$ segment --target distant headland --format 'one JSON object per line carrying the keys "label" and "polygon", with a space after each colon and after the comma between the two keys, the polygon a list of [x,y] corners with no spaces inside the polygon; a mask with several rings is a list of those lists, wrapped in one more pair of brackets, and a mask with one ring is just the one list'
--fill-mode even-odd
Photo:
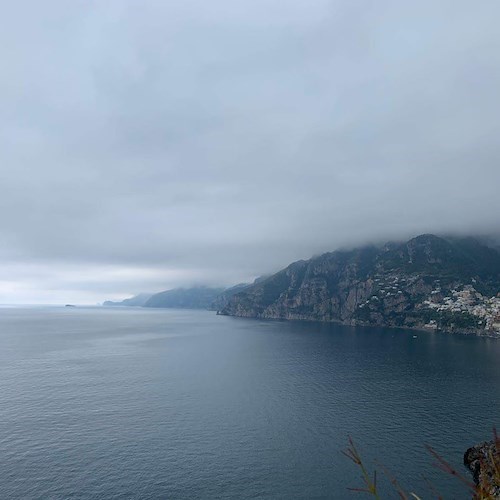
{"label": "distant headland", "polygon": [[120,302],[104,302],[104,306],[126,306],[210,309],[222,315],[256,318],[334,322],[359,326],[381,326],[422,329],[500,337],[500,251],[471,237],[446,238],[424,233],[406,242],[391,242],[379,246],[371,245],[349,250],[339,250],[296,262],[272,275],[259,278],[252,284],[243,283],[227,289],[206,287],[180,288],[154,294],[142,294]]}

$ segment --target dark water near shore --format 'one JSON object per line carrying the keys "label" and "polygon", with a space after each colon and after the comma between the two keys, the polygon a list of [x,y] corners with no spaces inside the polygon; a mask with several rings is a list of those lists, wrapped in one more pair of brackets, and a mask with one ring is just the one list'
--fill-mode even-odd
{"label": "dark water near shore", "polygon": [[359,472],[339,451],[345,448],[350,433],[369,462],[377,457],[404,484],[430,499],[422,474],[430,478],[445,498],[469,498],[457,481],[436,471],[423,443],[429,443],[461,470],[462,454],[468,446],[490,437],[493,425],[500,426],[500,341],[468,337],[412,332],[377,329],[356,329],[334,325],[256,321],[216,316],[211,312],[97,308],[0,308],[0,498],[289,498],[353,498],[345,488],[359,485]]}

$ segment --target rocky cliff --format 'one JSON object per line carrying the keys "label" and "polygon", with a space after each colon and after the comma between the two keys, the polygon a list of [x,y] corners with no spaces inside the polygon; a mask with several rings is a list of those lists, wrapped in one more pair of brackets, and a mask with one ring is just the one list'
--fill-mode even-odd
{"label": "rocky cliff", "polygon": [[471,471],[475,483],[483,495],[477,498],[485,498],[500,499],[500,438],[496,437],[491,442],[485,442],[468,449],[464,455],[464,465]]}
{"label": "rocky cliff", "polygon": [[309,260],[296,262],[279,272],[234,294],[218,313],[246,317],[305,320],[334,321],[356,325],[379,325],[437,329],[475,333],[500,334],[500,274],[500,253],[471,238],[446,239],[431,235],[422,235],[403,243],[389,243],[381,247],[369,246],[352,250],[327,253]]}
{"label": "rocky cliff", "polygon": [[247,288],[251,284],[247,283],[241,283],[226,289],[216,297],[210,305],[210,309],[213,310],[218,311],[224,308],[228,305],[231,298],[237,293]]}

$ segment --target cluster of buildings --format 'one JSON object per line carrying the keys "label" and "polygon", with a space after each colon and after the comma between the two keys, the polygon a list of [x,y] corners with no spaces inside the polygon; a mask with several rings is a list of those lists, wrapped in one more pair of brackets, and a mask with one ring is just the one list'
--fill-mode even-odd
{"label": "cluster of buildings", "polygon": [[390,275],[384,278],[377,277],[374,280],[379,289],[378,293],[383,297],[389,297],[403,293],[400,287],[405,287],[407,282],[406,278],[392,275]]}
{"label": "cluster of buildings", "polygon": [[[466,312],[478,318],[478,324],[486,330],[500,334],[500,294],[494,297],[487,297],[478,292],[472,285],[465,285],[459,290],[454,289],[446,296],[443,295],[440,289],[433,290],[429,299],[423,302],[423,305],[439,312],[449,311],[455,313]],[[434,323],[427,325],[432,327]]]}

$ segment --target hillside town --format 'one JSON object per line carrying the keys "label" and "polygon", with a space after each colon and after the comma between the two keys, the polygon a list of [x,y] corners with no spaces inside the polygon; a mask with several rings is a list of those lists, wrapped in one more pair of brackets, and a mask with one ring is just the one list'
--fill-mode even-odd
{"label": "hillside town", "polygon": [[[488,297],[483,295],[475,289],[473,285],[465,285],[460,290],[454,289],[448,294],[444,296],[440,288],[433,290],[429,299],[423,302],[423,306],[441,313],[447,312],[454,313],[466,313],[475,317],[478,319],[478,327],[483,329],[490,334],[496,334],[500,336],[500,293],[492,297]],[[426,326],[430,328],[436,328],[436,320],[431,320]]]}

